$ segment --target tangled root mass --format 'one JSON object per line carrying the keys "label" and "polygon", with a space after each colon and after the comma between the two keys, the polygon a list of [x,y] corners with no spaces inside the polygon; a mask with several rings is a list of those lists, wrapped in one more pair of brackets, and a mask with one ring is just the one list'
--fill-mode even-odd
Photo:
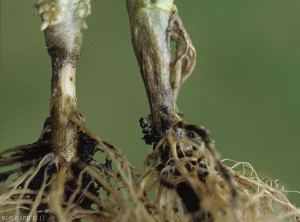
{"label": "tangled root mass", "polygon": [[[178,127],[186,130],[188,139],[178,139],[169,133],[157,140],[151,133],[151,125],[144,119],[140,119],[140,124],[146,137],[145,142],[154,144],[153,151],[146,157],[143,174],[130,164],[119,148],[91,133],[78,119],[71,117],[78,127],[77,156],[69,163],[52,151],[50,145],[51,129],[44,131],[37,142],[28,145],[15,147],[2,152],[0,158],[0,165],[3,169],[0,175],[0,179],[3,184],[0,189],[1,215],[27,215],[30,221],[79,221],[86,219],[93,221],[193,221],[202,222],[225,221],[299,221],[300,212],[291,204],[277,187],[258,178],[250,164],[226,160],[230,167],[220,160],[216,151],[204,128],[182,122],[177,123]],[[103,163],[98,162],[94,157],[96,152],[100,152],[106,157]]]}

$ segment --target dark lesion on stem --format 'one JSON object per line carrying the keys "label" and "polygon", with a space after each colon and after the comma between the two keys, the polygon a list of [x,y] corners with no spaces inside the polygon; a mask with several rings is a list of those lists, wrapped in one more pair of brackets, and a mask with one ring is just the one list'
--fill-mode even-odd
{"label": "dark lesion on stem", "polygon": [[[233,204],[236,198],[236,191],[233,185],[230,174],[222,165],[209,137],[209,132],[203,127],[187,123],[182,120],[182,116],[177,107],[176,102],[181,86],[187,78],[191,75],[196,63],[196,52],[191,40],[185,29],[176,9],[166,16],[165,11],[158,8],[145,9],[129,11],[132,39],[132,43],[146,90],[150,107],[151,113],[148,117],[140,119],[140,125],[143,131],[144,136],[143,138],[147,144],[153,144],[155,154],[151,158],[160,157],[160,162],[156,164],[155,168],[158,172],[158,177],[161,185],[169,189],[175,189],[181,199],[187,211],[193,214],[194,221],[213,221],[212,215],[201,208],[201,199],[204,194],[200,194],[195,190],[197,186],[185,174],[191,174],[195,171],[199,181],[195,183],[201,187],[205,185],[208,172],[203,161],[195,162],[186,160],[185,158],[194,158],[199,155],[199,149],[204,143],[204,148],[210,153],[213,159],[216,171],[221,174],[224,179],[227,183],[231,194]],[[170,45],[171,40],[176,42],[176,55],[173,62],[172,59]],[[168,179],[173,180],[178,177],[184,177],[183,181],[175,184]],[[194,133],[198,134],[202,141],[195,139]],[[165,175],[169,175],[175,176],[172,178],[165,178]],[[182,40],[187,45],[183,48]],[[181,164],[185,165],[182,169]],[[165,169],[174,169],[170,171]]]}
{"label": "dark lesion on stem", "polygon": [[[79,27],[74,24],[74,31],[67,29],[67,33],[63,33],[61,25],[51,26],[45,29],[44,32],[48,54],[50,55],[52,64],[51,92],[50,109],[52,135],[51,142],[53,150],[58,154],[63,156],[69,162],[75,155],[75,149],[77,141],[76,134],[77,136],[77,127],[67,116],[77,111],[76,99],[76,88],[75,84],[76,74],[76,65],[80,58],[82,41],[82,34]],[[74,22],[81,22],[77,19],[73,18]]]}
{"label": "dark lesion on stem", "polygon": [[[168,132],[172,131],[174,135],[179,138],[186,138],[186,132],[177,127],[176,123],[181,120],[181,113],[178,109],[176,103],[180,88],[184,81],[189,77],[195,66],[196,60],[196,52],[179,16],[177,10],[166,12],[158,8],[152,9],[134,10],[129,14],[131,26],[132,42],[136,57],[140,67],[140,71],[143,79],[147,94],[151,112],[150,116],[141,121],[147,120],[148,127],[142,126],[144,135],[144,139],[147,144],[156,143]],[[176,51],[176,58],[172,61],[170,45],[171,40],[177,42]],[[182,48],[182,39],[186,44],[186,49]]]}
{"label": "dark lesion on stem", "polygon": [[76,137],[77,133],[77,127],[72,121],[67,118],[67,116],[72,110],[77,109],[76,102],[76,97],[68,95],[63,88],[63,79],[62,75],[66,75],[66,73],[62,73],[62,67],[67,63],[64,61],[57,61],[57,60],[53,62],[53,73],[51,81],[51,90],[52,94],[50,104],[51,126],[52,132],[52,136],[51,140],[53,151],[57,152],[59,155],[63,155],[66,159],[70,160],[71,156],[74,156],[75,149],[77,141]]}
{"label": "dark lesion on stem", "polygon": [[136,57],[138,61],[146,90],[150,107],[151,114],[147,120],[152,130],[144,129],[146,136],[145,140],[148,144],[153,142],[156,143],[161,138],[173,127],[175,123],[181,119],[177,112],[175,102],[172,93],[172,88],[170,80],[172,58],[170,50],[170,39],[167,32],[168,24],[168,20],[165,25],[160,23],[159,21],[165,20],[165,12],[157,10],[141,11],[130,16],[131,25],[132,41]]}

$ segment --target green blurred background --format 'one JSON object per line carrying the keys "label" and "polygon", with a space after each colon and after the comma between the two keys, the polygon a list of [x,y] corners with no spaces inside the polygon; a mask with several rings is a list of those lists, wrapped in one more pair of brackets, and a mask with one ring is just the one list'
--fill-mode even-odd
{"label": "green blurred background", "polygon": [[[253,0],[249,1],[239,0],[226,1],[222,0],[175,0],[180,15],[197,51],[197,65],[193,74],[182,87],[178,103],[188,122],[205,126],[210,130],[212,139],[216,140],[216,146],[222,157],[251,163],[257,171],[276,179],[288,190],[300,190],[300,58],[300,0]],[[93,0],[92,5],[92,15],[87,18],[89,29],[84,32],[84,39],[82,57],[78,65],[77,76],[77,91],[79,108],[85,116],[87,126],[95,133],[119,146],[134,165],[141,169],[143,160],[150,149],[141,139],[142,135],[138,120],[150,114],[145,91],[131,44],[128,19],[125,2],[121,0]],[[42,129],[43,123],[49,112],[51,67],[50,60],[45,48],[43,33],[39,29],[41,22],[39,17],[33,15],[34,0],[1,0],[1,58],[0,95],[0,150],[7,148],[36,141]],[[291,201],[300,208],[300,194],[288,194]]]}

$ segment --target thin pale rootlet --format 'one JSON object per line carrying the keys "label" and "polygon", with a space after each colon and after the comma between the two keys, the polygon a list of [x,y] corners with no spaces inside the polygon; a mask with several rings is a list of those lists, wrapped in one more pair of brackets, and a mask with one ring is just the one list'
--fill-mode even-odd
{"label": "thin pale rootlet", "polygon": [[[1,207],[0,214],[8,217],[14,215],[26,215],[32,222],[36,217],[38,221],[80,221],[87,218],[91,221],[126,221],[130,222],[161,221],[278,221],[299,221],[300,211],[295,209],[275,185],[273,187],[258,178],[250,165],[245,163],[234,163],[234,167],[222,166],[230,172],[232,179],[232,187],[227,178],[216,170],[218,166],[218,158],[212,145],[208,150],[200,137],[196,137],[191,140],[179,140],[167,135],[158,142],[154,151],[146,158],[145,167],[143,174],[136,170],[117,147],[94,135],[75,117],[70,117],[78,127],[78,134],[77,156],[69,166],[62,157],[54,154],[51,150],[49,141],[51,134],[51,129],[47,128],[42,134],[37,142],[29,145],[20,146],[8,149],[1,153],[0,164],[4,171],[0,174],[1,182],[8,181],[0,189],[0,199]],[[158,158],[163,148],[168,149],[170,159],[166,162],[160,162]],[[240,165],[252,172],[248,176],[233,170]],[[100,151],[106,158],[102,164],[94,159],[93,155]],[[180,149],[187,146],[194,148],[190,150]],[[67,179],[66,174],[73,175]],[[236,191],[233,196],[232,188]],[[10,176],[13,180],[7,180]],[[5,170],[10,166],[10,170]]]}

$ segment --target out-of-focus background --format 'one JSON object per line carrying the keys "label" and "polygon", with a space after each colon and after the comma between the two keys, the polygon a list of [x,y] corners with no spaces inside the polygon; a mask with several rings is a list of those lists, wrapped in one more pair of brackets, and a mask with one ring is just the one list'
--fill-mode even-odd
{"label": "out-of-focus background", "polygon": [[[216,146],[222,157],[249,162],[262,175],[276,179],[288,190],[300,190],[300,23],[300,1],[256,0],[249,1],[199,0],[182,1],[176,0],[180,15],[197,51],[197,65],[195,71],[182,87],[178,102],[187,122],[204,126],[210,130],[212,139],[216,140]],[[128,18],[125,1],[115,0],[93,0],[92,5],[92,15],[87,18],[89,29],[84,31],[84,39],[82,55],[77,71],[77,84],[78,106],[86,118],[86,124],[94,133],[112,142],[120,147],[134,165],[141,169],[144,158],[151,148],[141,140],[142,136],[138,121],[140,117],[145,117],[150,113],[145,91],[131,44]],[[34,0],[1,0],[1,64],[0,87],[0,150],[18,145],[31,143],[37,140],[49,110],[51,67],[50,58],[46,52],[43,34],[39,29],[41,22],[39,16],[34,16]],[[300,207],[300,194],[287,194],[292,203]]]}

